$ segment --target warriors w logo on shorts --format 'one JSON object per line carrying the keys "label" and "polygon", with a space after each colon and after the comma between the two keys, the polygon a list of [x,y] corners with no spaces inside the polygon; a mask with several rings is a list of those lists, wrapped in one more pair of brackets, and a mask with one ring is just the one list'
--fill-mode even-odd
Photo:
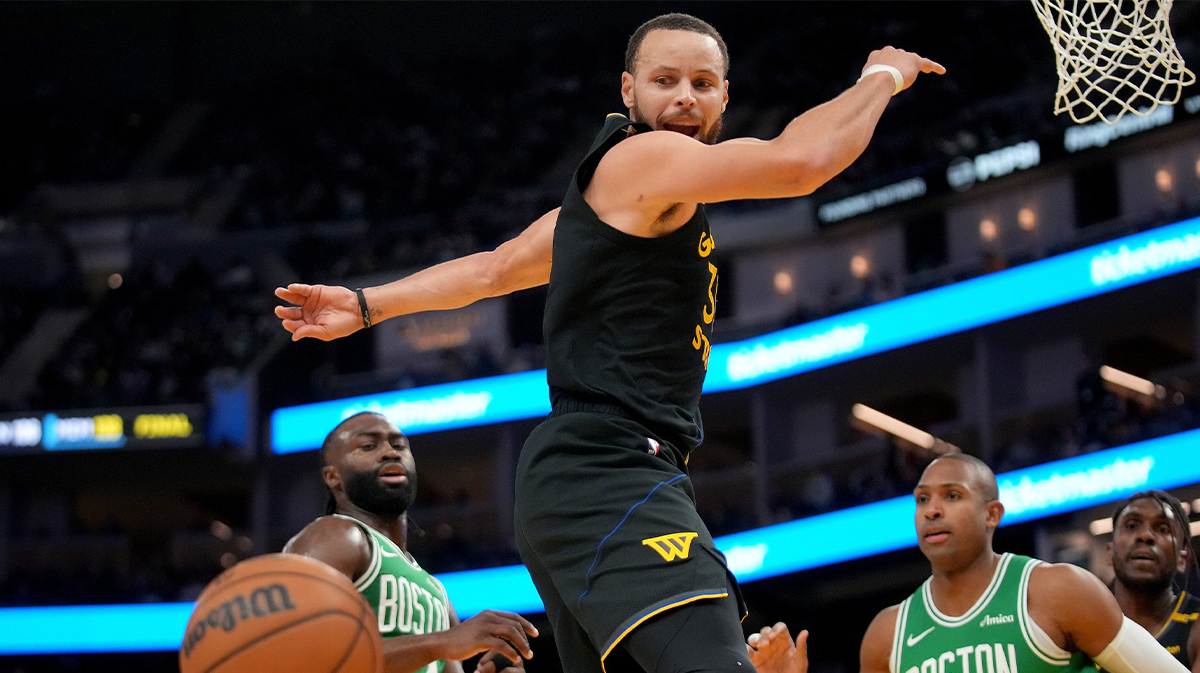
{"label": "warriors w logo on shorts", "polygon": [[664,560],[669,562],[679,558],[688,558],[692,540],[699,535],[695,532],[681,532],[643,540],[641,544],[652,547]]}

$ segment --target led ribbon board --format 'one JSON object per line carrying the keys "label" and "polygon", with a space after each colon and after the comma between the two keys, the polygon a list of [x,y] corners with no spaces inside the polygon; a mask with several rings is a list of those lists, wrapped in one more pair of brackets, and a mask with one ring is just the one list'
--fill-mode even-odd
{"label": "led ribbon board", "polygon": [[203,446],[205,439],[204,427],[205,411],[201,404],[147,407],[117,408],[49,412],[0,414],[0,454],[121,448],[148,449],[191,448]]}
{"label": "led ribbon board", "polygon": [[[713,345],[704,393],[740,389],[968,330],[1200,267],[1200,217],[1010,269],[741,341]],[[278,454],[319,448],[326,434],[343,418],[359,411],[374,410],[385,414],[408,435],[539,417],[550,411],[545,370],[514,374],[285,408],[271,413],[271,448]]]}
{"label": "led ribbon board", "polygon": [[10,608],[0,609],[0,655],[167,651],[180,649],[187,622],[194,607],[194,603],[162,603],[152,604]]}
{"label": "led ribbon board", "polygon": [[[997,475],[1001,501],[1006,507],[1002,527],[1111,502],[1145,489],[1168,489],[1200,482],[1200,430],[1195,430]],[[740,581],[752,581],[916,546],[915,505],[912,497],[904,496],[763,528],[725,536],[717,540],[718,547],[726,554],[730,567]],[[870,535],[843,535],[846,530],[870,531]]]}
{"label": "led ribbon board", "polygon": [[880,186],[869,181],[856,186],[853,192],[823,190],[817,197],[816,218],[821,225],[828,225],[904,202],[950,191],[963,192],[982,182],[1060,160],[1083,151],[1105,147],[1124,138],[1180,122],[1186,123],[1200,112],[1200,96],[1195,95],[1182,99],[1179,105],[1160,104],[1151,112],[1148,106],[1140,108],[1137,115],[1127,115],[1112,125],[1102,121],[1088,124],[1070,124],[1065,128],[973,156],[959,156],[940,166],[911,166],[903,172],[914,177]]}
{"label": "led ribbon board", "polygon": [[[1002,474],[997,477],[1006,513],[1001,525],[1011,525],[1113,501],[1150,488],[1167,489],[1200,482],[1200,430],[1195,430]],[[901,497],[717,538],[716,542],[739,581],[748,582],[916,546],[913,498]],[[0,609],[0,655],[171,650],[180,646],[192,603],[22,608]],[[438,575],[463,620],[487,608],[529,614],[544,610],[526,569],[519,565]],[[870,533],[845,536],[846,530]]]}
{"label": "led ribbon board", "polygon": [[545,416],[551,411],[545,370],[533,371],[410,389],[402,391],[357,397],[277,409],[271,415],[271,446],[274,453],[283,454],[319,448],[327,434],[344,418],[363,411],[374,411],[385,415],[408,435]]}

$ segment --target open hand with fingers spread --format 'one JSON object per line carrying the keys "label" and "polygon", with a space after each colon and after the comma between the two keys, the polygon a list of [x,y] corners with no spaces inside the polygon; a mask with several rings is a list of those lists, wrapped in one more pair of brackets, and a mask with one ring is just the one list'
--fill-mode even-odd
{"label": "open hand with fingers spread", "polygon": [[292,341],[307,337],[328,341],[353,334],[364,326],[363,318],[356,293],[345,287],[293,283],[286,288],[279,287],[275,291],[276,296],[296,306],[276,306],[275,315],[282,319],[283,328],[292,333]]}
{"label": "open hand with fingers spread", "polygon": [[[538,630],[524,618],[514,613],[486,610],[436,635],[440,639],[439,659],[462,661],[482,652],[494,651],[509,661],[500,663],[516,662],[533,657],[528,638],[538,636]],[[495,658],[495,654],[482,658],[479,671]],[[495,669],[494,662],[490,668]],[[511,663],[508,668],[515,667]]]}
{"label": "open hand with fingers spread", "polygon": [[[894,48],[890,46],[871,52],[863,69],[864,76],[889,73],[888,67],[896,70],[902,78],[902,82],[896,82],[895,94],[908,88],[914,83],[920,73],[933,73],[941,75],[946,73],[945,67],[931,60],[914,53]],[[894,79],[896,73],[890,73]]]}
{"label": "open hand with fingers spread", "polygon": [[802,630],[793,644],[787,626],[780,622],[771,627],[764,627],[759,633],[751,634],[748,639],[747,652],[758,673],[808,673],[807,647],[808,630]]}

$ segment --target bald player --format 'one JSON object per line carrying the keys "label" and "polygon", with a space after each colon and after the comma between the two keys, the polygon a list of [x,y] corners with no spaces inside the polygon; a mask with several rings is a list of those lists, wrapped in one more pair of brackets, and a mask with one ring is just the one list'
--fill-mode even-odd
{"label": "bald player", "polygon": [[386,418],[374,412],[362,412],[346,419],[331,431],[322,446],[322,476],[328,492],[327,515],[313,521],[288,542],[283,551],[308,556],[328,564],[348,577],[376,612],[378,628],[384,639],[384,673],[462,673],[461,661],[485,652],[476,673],[523,673],[523,658],[532,657],[528,638],[537,635],[537,629],[519,615],[488,610],[460,623],[441,583],[421,567],[407,549],[407,512],[416,496],[417,471],[407,438]]}
{"label": "bald player", "polygon": [[1197,568],[1187,515],[1178,499],[1160,489],[1135,494],[1115,508],[1112,518],[1113,526],[1112,541],[1108,548],[1108,557],[1114,570],[1113,593],[1124,614],[1147,630],[1173,656],[1194,673],[1200,673],[1200,598],[1185,591],[1183,582],[1176,590],[1176,581],[1186,577],[1187,570]]}
{"label": "bald player", "polygon": [[[1187,673],[1187,669],[1167,653],[1146,630],[1123,615],[1111,592],[1090,572],[1068,564],[1049,564],[1027,557],[995,552],[991,541],[1004,513],[994,474],[981,460],[965,454],[947,454],[928,465],[915,489],[917,544],[932,565],[932,575],[908,600],[880,611],[869,627],[860,650],[861,673],[1062,673],[1091,670],[1098,664],[1113,673]],[[784,624],[778,624],[750,637],[749,654],[758,670],[765,673],[806,673],[806,633],[793,644]]]}

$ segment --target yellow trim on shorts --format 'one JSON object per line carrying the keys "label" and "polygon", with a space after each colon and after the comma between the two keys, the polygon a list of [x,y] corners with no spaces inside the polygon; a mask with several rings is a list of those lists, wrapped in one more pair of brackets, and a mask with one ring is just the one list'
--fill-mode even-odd
{"label": "yellow trim on shorts", "polygon": [[727,597],[729,592],[706,594],[689,597],[678,602],[661,607],[640,618],[617,637],[601,657],[601,669],[606,673],[605,662],[606,658],[621,641],[626,636],[641,624],[652,617],[671,609],[693,602],[700,600]]}

